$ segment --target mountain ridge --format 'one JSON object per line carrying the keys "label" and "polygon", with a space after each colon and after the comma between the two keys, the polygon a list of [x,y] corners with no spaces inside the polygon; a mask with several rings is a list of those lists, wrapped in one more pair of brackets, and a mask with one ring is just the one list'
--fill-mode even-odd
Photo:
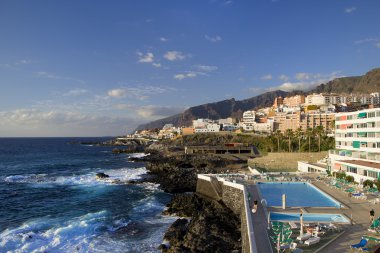
{"label": "mountain ridge", "polygon": [[380,91],[380,68],[376,68],[369,71],[365,74],[361,76],[343,77],[337,78],[326,83],[323,83],[317,86],[313,89],[307,92],[303,91],[293,91],[289,92],[281,90],[270,91],[253,97],[242,100],[228,99],[216,102],[199,105],[188,108],[184,112],[147,123],[139,125],[136,130],[161,128],[166,124],[172,124],[178,127],[190,125],[193,119],[204,118],[217,119],[230,117],[234,117],[238,118],[242,117],[242,113],[247,110],[255,110],[259,108],[271,106],[273,103],[275,98],[279,96],[285,97],[300,94],[308,95],[314,93],[329,93],[352,94],[367,94]]}

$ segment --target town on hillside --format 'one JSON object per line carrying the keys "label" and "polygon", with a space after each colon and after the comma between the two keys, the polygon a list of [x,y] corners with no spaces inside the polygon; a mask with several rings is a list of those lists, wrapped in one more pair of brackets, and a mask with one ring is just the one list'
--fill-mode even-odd
{"label": "town on hillside", "polygon": [[133,134],[127,136],[131,138],[139,138],[143,137],[151,139],[173,139],[181,136],[201,133],[234,132],[239,133],[243,132],[268,135],[278,132],[284,134],[288,131],[301,131],[306,133],[310,129],[321,128],[327,135],[334,136],[335,118],[336,113],[345,112],[356,111],[361,109],[377,107],[380,103],[380,92],[368,94],[352,95],[330,94],[312,94],[307,96],[301,95],[297,95],[289,97],[276,97],[272,106],[259,109],[257,111],[251,110],[245,111],[240,119],[229,117],[229,118],[213,120],[205,118],[194,119],[191,126],[182,126],[178,127],[171,124],[165,124],[162,129],[149,129],[137,131]]}

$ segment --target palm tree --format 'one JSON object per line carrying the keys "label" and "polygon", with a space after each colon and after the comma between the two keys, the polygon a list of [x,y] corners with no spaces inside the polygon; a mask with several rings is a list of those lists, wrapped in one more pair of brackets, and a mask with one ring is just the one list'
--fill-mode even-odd
{"label": "palm tree", "polygon": [[312,128],[308,128],[306,132],[306,136],[308,137],[308,150],[310,154],[311,148],[311,138],[314,134],[314,132]]}
{"label": "palm tree", "polygon": [[277,144],[278,148],[277,151],[280,152],[280,139],[282,136],[282,134],[280,130],[277,130],[274,134],[274,135],[277,139]]}
{"label": "palm tree", "polygon": [[291,152],[291,139],[294,135],[293,130],[291,129],[287,129],[285,133],[286,137],[287,135],[288,141],[288,151]]}
{"label": "palm tree", "polygon": [[295,132],[295,134],[298,139],[298,145],[299,149],[298,152],[302,151],[301,150],[301,139],[303,138],[303,134],[304,134],[301,127],[299,127]]}
{"label": "palm tree", "polygon": [[321,136],[324,132],[324,129],[322,125],[318,126],[314,129],[315,134],[318,136],[318,143],[319,153],[321,150]]}

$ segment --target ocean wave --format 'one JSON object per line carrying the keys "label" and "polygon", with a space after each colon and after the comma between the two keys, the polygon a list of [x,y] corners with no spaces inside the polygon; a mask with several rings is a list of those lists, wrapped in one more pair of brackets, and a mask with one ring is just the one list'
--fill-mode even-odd
{"label": "ocean wave", "polygon": [[81,185],[85,186],[102,185],[119,184],[128,183],[128,182],[141,179],[147,172],[146,167],[141,167],[139,168],[126,168],[106,170],[102,170],[105,174],[109,175],[109,178],[101,179],[96,179],[96,173],[100,171],[98,171],[85,174],[78,175],[62,176],[51,176],[47,174],[35,174],[13,175],[7,176],[2,178],[4,182],[11,183],[26,183],[38,185],[42,186],[51,185]]}
{"label": "ocean wave", "polygon": [[143,153],[133,153],[128,155],[130,156],[128,157],[133,158],[142,158],[150,155],[150,153],[147,154]]}
{"label": "ocean wave", "polygon": [[107,224],[107,214],[106,210],[94,213],[89,213],[85,215],[67,220],[62,218],[58,219],[40,219],[31,221],[13,229],[7,229],[0,233],[0,244],[1,252],[16,252],[20,253],[29,252],[133,252],[159,252],[158,247],[162,241],[162,237],[168,227],[174,222],[176,218],[160,216],[157,218],[149,218],[142,221],[126,221],[122,219]]}

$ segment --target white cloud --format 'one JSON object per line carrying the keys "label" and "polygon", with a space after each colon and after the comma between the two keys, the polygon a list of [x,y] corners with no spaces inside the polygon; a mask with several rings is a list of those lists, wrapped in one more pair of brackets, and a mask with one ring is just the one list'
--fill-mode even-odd
{"label": "white cloud", "polygon": [[311,73],[304,73],[300,72],[302,73],[297,73],[295,77],[298,80],[295,82],[286,82],[278,86],[272,87],[266,90],[269,90],[267,91],[278,90],[290,91],[297,90],[302,90],[307,91],[315,87],[320,84],[325,83],[339,77],[343,77],[338,73],[340,72],[333,72],[329,74]]}
{"label": "white cloud", "polygon": [[378,48],[380,48],[380,42],[379,42],[374,45]]}
{"label": "white cloud", "polygon": [[222,40],[221,36],[217,35],[218,36],[213,36],[205,35],[205,39],[211,42],[218,42]]}
{"label": "white cloud", "polygon": [[279,79],[286,82],[287,80],[288,82],[289,78],[288,76],[282,74],[282,75],[279,76]]}
{"label": "white cloud", "polygon": [[22,59],[13,63],[10,63],[0,64],[0,67],[11,67],[15,66],[22,65],[30,64],[31,62],[30,60]]}
{"label": "white cloud", "polygon": [[295,79],[300,80],[309,80],[311,78],[311,74],[307,73],[301,72],[300,73],[296,73],[295,78]]}
{"label": "white cloud", "polygon": [[186,108],[182,107],[160,106],[152,105],[148,105],[146,106],[138,107],[137,110],[138,115],[144,118],[160,118],[168,116],[174,115],[181,112]]}
{"label": "white cloud", "polygon": [[164,54],[164,58],[170,61],[184,60],[185,59],[189,56],[179,51],[169,51]]}
{"label": "white cloud", "polygon": [[224,5],[228,5],[233,3],[233,1],[232,0],[228,0],[224,2]]}
{"label": "white cloud", "polygon": [[160,37],[160,41],[163,42],[167,42],[168,40],[168,39],[164,37]]}
{"label": "white cloud", "polygon": [[51,110],[41,110],[26,108],[9,111],[0,111],[0,130],[1,136],[13,136],[17,137],[30,136],[112,136],[124,134],[128,131],[132,131],[137,125],[145,121],[145,118],[107,116],[86,114],[75,112],[66,112]]}
{"label": "white cloud", "polygon": [[346,8],[344,11],[347,13],[351,13],[355,11],[356,9],[356,7],[348,7],[350,8]]}
{"label": "white cloud", "polygon": [[178,80],[182,80],[188,78],[194,78],[198,76],[199,75],[205,75],[204,73],[196,72],[188,72],[186,73],[182,73],[174,75],[173,78]]}
{"label": "white cloud", "polygon": [[380,39],[374,38],[367,38],[363,39],[355,41],[355,44],[359,44],[371,42],[375,42],[380,41]]}
{"label": "white cloud", "polygon": [[20,65],[29,64],[32,62],[29,60],[23,59],[19,61],[14,64],[15,65]]}
{"label": "white cloud", "polygon": [[263,76],[259,79],[264,80],[272,80],[273,79],[272,75],[268,74]]}
{"label": "white cloud", "polygon": [[218,67],[217,66],[201,65],[196,65],[194,66],[197,70],[205,72],[212,72],[218,70]]}
{"label": "white cloud", "polygon": [[148,99],[151,95],[161,94],[167,92],[175,90],[176,89],[168,87],[148,86],[136,86],[134,87],[125,87],[113,89],[108,91],[108,97],[113,98],[122,98],[126,97],[133,98],[140,100],[144,100]]}
{"label": "white cloud", "polygon": [[137,52],[138,58],[139,58],[138,61],[140,63],[150,63],[154,62],[154,57],[153,53],[149,52],[145,53],[147,54],[140,53],[142,52]]}
{"label": "white cloud", "polygon": [[126,90],[124,89],[113,89],[108,91],[108,96],[111,97],[118,98],[125,97],[126,93]]}
{"label": "white cloud", "polygon": [[160,68],[161,67],[161,63],[153,62],[152,65],[157,68]]}
{"label": "white cloud", "polygon": [[287,91],[300,90],[308,90],[312,88],[317,85],[318,85],[318,83],[314,83],[300,82],[286,82],[282,84],[281,85],[276,87],[276,89]]}
{"label": "white cloud", "polygon": [[66,96],[79,96],[84,94],[88,92],[87,90],[83,89],[74,89],[70,90],[62,95]]}
{"label": "white cloud", "polygon": [[72,81],[77,82],[81,84],[83,84],[87,83],[83,80],[78,79],[70,77],[61,76],[54,74],[43,71],[38,71],[40,72],[35,72],[32,74],[36,77],[41,78],[53,79],[62,80]]}

